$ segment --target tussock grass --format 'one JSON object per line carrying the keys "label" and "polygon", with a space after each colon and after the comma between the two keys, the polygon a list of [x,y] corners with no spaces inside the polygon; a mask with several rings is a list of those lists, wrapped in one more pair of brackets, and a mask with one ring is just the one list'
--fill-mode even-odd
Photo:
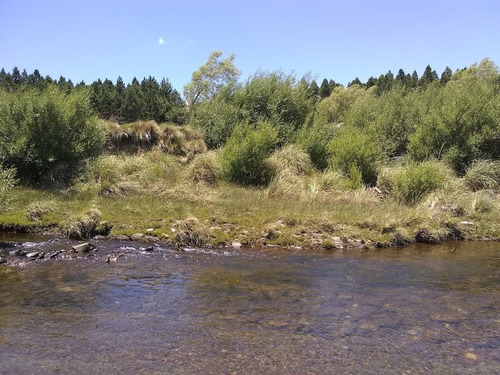
{"label": "tussock grass", "polygon": [[115,153],[124,152],[130,154],[139,153],[156,149],[162,150],[167,153],[185,156],[191,159],[194,155],[208,151],[201,132],[187,126],[181,126],[169,124],[157,124],[154,120],[148,121],[138,121],[131,123],[121,125],[113,122],[105,121],[101,121],[101,125],[104,129],[107,135],[107,145],[108,151]]}
{"label": "tussock grass", "polygon": [[314,168],[309,155],[298,146],[296,145],[290,144],[276,151],[268,158],[266,162],[271,168],[274,177],[281,176],[286,174],[296,176],[307,175],[311,174]]}
{"label": "tussock grass", "polygon": [[221,174],[221,170],[218,159],[218,151],[211,151],[206,153],[196,156],[191,163],[188,169],[188,179],[193,182],[196,183],[202,182],[211,185],[215,185],[219,181]]}
{"label": "tussock grass", "polygon": [[26,217],[28,220],[37,222],[41,221],[43,215],[47,214],[53,211],[56,207],[54,201],[50,200],[51,201],[41,201],[30,203],[26,211]]}
{"label": "tussock grass", "polygon": [[[233,242],[248,246],[300,246],[306,248],[333,248],[337,237],[343,240],[345,246],[367,246],[373,248],[382,246],[405,245],[417,242],[436,243],[447,239],[495,237],[500,235],[500,213],[497,194],[491,190],[469,191],[463,178],[449,177],[440,187],[426,195],[419,203],[410,205],[393,198],[392,192],[386,196],[371,188],[350,189],[348,179],[341,173],[329,170],[300,175],[282,172],[267,188],[242,186],[231,184],[217,177],[217,152],[208,152],[197,156],[186,166],[180,162],[181,157],[172,155],[157,150],[135,155],[110,155],[101,157],[89,170],[85,179],[75,188],[57,193],[19,187],[8,193],[13,208],[0,216],[0,226],[11,228],[16,224],[45,227],[56,225],[68,236],[82,238],[100,232],[103,220],[114,223],[111,235],[143,233],[153,235],[181,246],[230,246]],[[100,215],[93,211],[88,207],[96,208]]]}
{"label": "tussock grass", "polygon": [[160,142],[160,148],[163,149],[172,154],[186,156],[191,159],[195,155],[208,151],[201,132],[190,127],[186,126],[169,125],[165,125],[164,124]]}
{"label": "tussock grass", "polygon": [[98,234],[107,235],[111,229],[111,226],[106,222],[101,221],[102,217],[100,210],[93,208],[80,215],[71,217],[65,222],[61,226],[64,234],[69,238],[80,239],[90,238],[91,237]]}
{"label": "tussock grass", "polygon": [[99,195],[107,195],[123,196],[133,193],[143,192],[148,189],[161,190],[166,186],[171,185],[176,182],[179,174],[179,164],[175,158],[160,151],[152,151],[147,153],[130,156],[120,155],[108,155],[102,156],[89,165],[83,184],[77,185],[77,190],[84,190],[90,186],[97,187]]}
{"label": "tussock grass", "polygon": [[500,187],[500,161],[486,160],[477,160],[468,168],[464,177],[465,181],[467,185],[471,190],[476,191],[483,189],[490,189],[495,190]]}

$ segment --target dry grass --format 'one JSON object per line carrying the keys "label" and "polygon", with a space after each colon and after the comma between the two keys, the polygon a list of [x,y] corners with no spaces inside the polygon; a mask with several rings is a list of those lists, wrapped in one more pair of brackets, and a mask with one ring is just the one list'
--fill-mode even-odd
{"label": "dry grass", "polygon": [[298,146],[293,144],[285,146],[285,147],[274,152],[266,161],[271,168],[273,175],[277,177],[284,175],[291,175],[295,176],[308,175],[312,173],[314,169],[309,155]]}
{"label": "dry grass", "polygon": [[131,123],[121,125],[113,122],[103,121],[101,123],[107,135],[108,140],[107,145],[108,152],[115,153],[124,152],[128,154],[133,154],[158,149],[171,154],[186,156],[191,159],[197,154],[207,151],[207,148],[200,132],[187,126],[182,126],[167,124],[158,125],[155,121],[138,121]]}
{"label": "dry grass", "polygon": [[221,170],[218,159],[218,151],[211,151],[206,153],[196,156],[189,166],[187,170],[188,174],[188,179],[193,182],[196,183],[202,182],[210,185],[214,185],[218,182],[221,175]]}
{"label": "dry grass", "polygon": [[471,190],[476,191],[483,189],[488,189],[495,190],[499,188],[500,184],[500,161],[486,160],[478,160],[471,165],[467,170],[464,178],[467,185]]}

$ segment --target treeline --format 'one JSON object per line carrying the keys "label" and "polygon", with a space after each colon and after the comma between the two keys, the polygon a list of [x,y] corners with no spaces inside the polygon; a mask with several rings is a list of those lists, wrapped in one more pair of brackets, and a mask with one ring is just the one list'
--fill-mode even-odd
{"label": "treeline", "polygon": [[125,85],[120,77],[115,83],[108,79],[87,85],[83,82],[76,85],[62,77],[57,80],[41,76],[37,69],[31,74],[14,69],[12,73],[0,72],[0,164],[5,168],[15,168],[19,178],[36,184],[61,185],[70,181],[85,164],[85,160],[96,156],[104,150],[105,134],[96,117],[120,123],[129,123],[140,119],[189,125],[202,131],[208,149],[221,149],[222,163],[230,181],[253,185],[266,184],[264,160],[274,151],[293,144],[305,152],[319,171],[329,168],[338,170],[353,181],[353,186],[376,183],[380,164],[402,157],[409,162],[441,159],[462,175],[475,160],[500,160],[500,74],[497,66],[488,59],[453,73],[448,67],[440,77],[428,66],[420,78],[416,72],[408,76],[402,69],[394,78],[391,72],[363,83],[356,79],[346,87],[325,79],[319,87],[313,80],[279,72],[258,72],[243,82],[238,80],[240,73],[233,63],[234,56],[221,60],[221,52],[214,52],[184,88],[185,102],[166,78],[159,83],[151,77]]}
{"label": "treeline", "polygon": [[159,83],[154,77],[144,78],[140,83],[135,76],[130,84],[125,85],[120,76],[115,83],[108,79],[95,81],[88,86],[82,81],[76,85],[70,80],[62,76],[58,79],[54,79],[49,76],[42,76],[37,68],[29,75],[25,69],[21,72],[16,66],[11,73],[7,73],[3,67],[0,72],[0,89],[10,92],[17,91],[24,91],[34,89],[42,91],[50,87],[56,87],[64,93],[69,94],[74,90],[87,90],[90,100],[91,109],[102,119],[111,120],[122,123],[132,122],[139,120],[153,120],[160,122],[184,123],[184,112],[183,108],[184,104],[181,96],[172,86],[168,79],[163,78]]}

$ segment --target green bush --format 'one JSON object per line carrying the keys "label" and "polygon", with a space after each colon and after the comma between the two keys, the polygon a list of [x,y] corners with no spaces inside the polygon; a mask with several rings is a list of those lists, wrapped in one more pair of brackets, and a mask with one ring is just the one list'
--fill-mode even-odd
{"label": "green bush", "polygon": [[328,145],[332,137],[334,132],[325,125],[314,124],[313,126],[309,127],[304,126],[299,132],[296,141],[297,144],[309,154],[311,161],[316,168],[320,170],[325,170],[328,166],[330,157],[331,157]]}
{"label": "green bush", "polygon": [[397,201],[408,204],[414,204],[418,202],[428,194],[444,186],[444,185],[451,173],[450,169],[442,163],[435,161],[427,161],[419,164],[412,164],[398,169],[397,173],[392,174],[392,184],[387,181],[384,183],[392,185],[392,194]]}
{"label": "green bush", "polygon": [[333,169],[337,169],[353,180],[355,184],[360,180],[364,184],[372,185],[376,182],[380,162],[383,160],[383,153],[378,143],[372,135],[355,128],[343,128],[340,132],[329,144],[329,150],[331,154],[330,165]]}
{"label": "green bush", "polygon": [[81,171],[86,159],[96,156],[102,151],[105,139],[104,133],[96,118],[92,116],[86,91],[82,90],[74,90],[69,95],[50,85],[45,91],[21,91],[10,93],[0,92],[0,158],[6,166],[16,168],[18,176],[21,180],[50,187],[59,187],[68,184]]}
{"label": "green bush", "polygon": [[0,212],[5,211],[8,207],[9,200],[6,197],[6,193],[14,186],[16,181],[15,176],[15,169],[2,169],[0,165]]}
{"label": "green bush", "polygon": [[256,129],[249,126],[241,126],[235,129],[222,151],[220,156],[222,172],[224,176],[228,181],[244,185],[264,185],[268,184],[272,176],[271,168],[267,165],[266,160],[276,148],[277,142],[277,131],[267,123],[261,123]]}

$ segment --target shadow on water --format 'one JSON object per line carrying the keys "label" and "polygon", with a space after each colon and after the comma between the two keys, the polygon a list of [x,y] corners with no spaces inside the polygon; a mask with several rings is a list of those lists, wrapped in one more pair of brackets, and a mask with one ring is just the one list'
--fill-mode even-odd
{"label": "shadow on water", "polygon": [[[141,251],[141,243],[99,242],[97,254],[65,260],[27,261],[18,267],[0,266],[0,374],[33,373],[187,373],[241,374],[342,373],[371,374],[431,373],[472,374],[495,373],[500,362],[500,322],[498,313],[500,301],[500,245],[496,243],[450,243],[433,247],[421,246],[362,253],[321,252],[307,253],[273,250],[236,250],[232,251],[193,249],[181,253],[158,245],[150,252]],[[32,243],[25,245],[32,248],[54,248],[58,242]],[[105,262],[109,254],[122,255],[113,262]],[[61,241],[59,247],[68,247],[68,242]]]}

